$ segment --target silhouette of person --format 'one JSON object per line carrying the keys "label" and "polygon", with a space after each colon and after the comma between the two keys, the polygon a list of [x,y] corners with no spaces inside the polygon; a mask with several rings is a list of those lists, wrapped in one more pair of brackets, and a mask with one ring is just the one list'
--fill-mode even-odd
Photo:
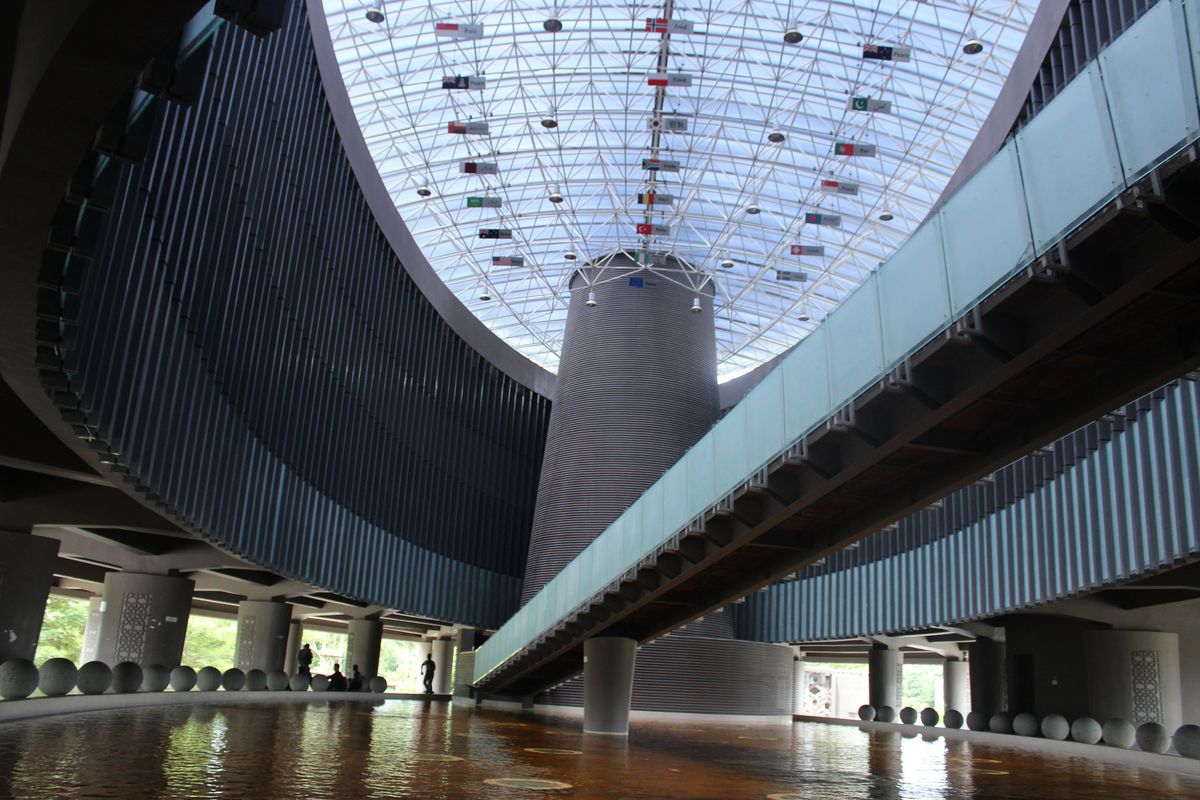
{"label": "silhouette of person", "polygon": [[335,663],[333,672],[329,677],[329,690],[334,691],[343,692],[347,690],[347,679],[340,671],[340,664]]}
{"label": "silhouette of person", "polygon": [[358,665],[356,663],[352,668],[352,673],[349,678],[348,691],[354,692],[358,692],[362,691],[364,682],[364,676],[360,673]]}
{"label": "silhouette of person", "polygon": [[297,654],[298,674],[307,676],[311,676],[310,667],[313,660],[313,654],[308,643],[304,643],[302,647]]}
{"label": "silhouette of person", "polygon": [[433,682],[436,669],[436,665],[430,652],[420,668],[424,676],[423,681],[426,694],[433,694]]}

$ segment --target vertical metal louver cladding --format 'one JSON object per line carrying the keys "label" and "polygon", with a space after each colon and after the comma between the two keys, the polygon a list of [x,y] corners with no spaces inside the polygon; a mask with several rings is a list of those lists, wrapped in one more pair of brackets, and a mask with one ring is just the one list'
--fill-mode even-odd
{"label": "vertical metal louver cladding", "polygon": [[[540,479],[522,597],[523,604],[560,571],[710,428],[718,416],[714,320],[711,283],[700,293],[685,285],[703,280],[680,263],[677,281],[642,269],[625,254],[618,254],[600,271],[590,267],[574,276],[557,383]],[[701,311],[690,310],[699,294]],[[590,291],[597,305],[586,305]]]}

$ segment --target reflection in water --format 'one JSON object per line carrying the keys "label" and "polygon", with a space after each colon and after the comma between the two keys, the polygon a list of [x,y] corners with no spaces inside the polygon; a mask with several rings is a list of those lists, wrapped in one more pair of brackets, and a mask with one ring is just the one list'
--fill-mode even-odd
{"label": "reflection in water", "polygon": [[[908,800],[1009,798],[1200,797],[1200,781],[1170,774],[957,741],[869,732],[846,726],[723,723],[636,722],[630,738],[582,735],[578,719],[453,708],[445,703],[390,701],[385,704],[333,701],[308,704],[164,707],[67,716],[0,726],[0,797],[39,800],[86,798],[165,798],[175,800],[214,798],[359,800],[410,797],[425,800],[523,800],[533,795],[590,798],[733,800],[774,796],[791,800]],[[536,786],[571,786],[543,793]]]}

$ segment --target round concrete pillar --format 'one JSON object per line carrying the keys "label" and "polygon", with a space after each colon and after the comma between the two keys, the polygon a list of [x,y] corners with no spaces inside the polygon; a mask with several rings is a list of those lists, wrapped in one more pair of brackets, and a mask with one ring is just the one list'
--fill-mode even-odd
{"label": "round concrete pillar", "polygon": [[798,658],[793,660],[792,705],[792,711],[793,715],[805,714],[805,663],[803,659]]}
{"label": "round concrete pillar", "polygon": [[[522,598],[523,604],[558,573],[709,430],[719,415],[716,375],[715,334],[711,281],[698,291],[686,287],[687,281],[699,286],[704,277],[686,265],[667,259],[672,278],[642,268],[625,253],[619,253],[602,269],[587,267],[574,274],[532,528]],[[690,310],[698,297],[699,311]]]}
{"label": "round concrete pillar", "polygon": [[123,572],[109,572],[105,578],[96,659],[112,666],[122,662],[132,662],[140,665],[157,664],[170,669],[180,665],[194,586],[193,581],[179,577]]}
{"label": "round concrete pillar", "polygon": [[0,531],[0,585],[3,589],[3,601],[0,605],[0,664],[13,658],[35,662],[37,646],[59,548],[59,540],[13,531]]}
{"label": "round concrete pillar", "polygon": [[240,602],[238,606],[235,666],[246,673],[256,669],[266,673],[282,670],[285,659],[292,608],[288,603],[269,601],[247,601]]}
{"label": "round concrete pillar", "polygon": [[947,660],[943,665],[944,699],[945,710],[953,709],[965,714],[970,711],[968,663],[960,660]]}
{"label": "round concrete pillar", "polygon": [[454,643],[452,639],[446,638],[431,641],[431,654],[436,666],[433,684],[433,693],[438,694],[450,694],[453,663]]}
{"label": "round concrete pillar", "polygon": [[969,647],[969,686],[971,710],[980,712],[988,717],[1007,708],[1006,675],[1006,647],[1005,642],[979,636]]}
{"label": "round concrete pillar", "polygon": [[868,703],[878,709],[885,707],[899,708],[903,706],[902,695],[902,676],[903,660],[901,651],[878,646],[869,651],[869,696]]}
{"label": "round concrete pillar", "polygon": [[349,621],[346,655],[342,668],[343,673],[348,676],[352,675],[353,666],[357,665],[364,679],[362,690],[367,691],[370,679],[377,675],[382,637],[382,622],[377,619],[357,619]]}
{"label": "round concrete pillar", "polygon": [[630,709],[637,644],[636,640],[622,637],[598,637],[584,641],[584,733],[628,735]]}
{"label": "round concrete pillar", "polygon": [[289,629],[286,647],[283,671],[289,676],[297,675],[298,671],[298,652],[303,643],[303,623],[299,620],[292,620],[289,624]]}

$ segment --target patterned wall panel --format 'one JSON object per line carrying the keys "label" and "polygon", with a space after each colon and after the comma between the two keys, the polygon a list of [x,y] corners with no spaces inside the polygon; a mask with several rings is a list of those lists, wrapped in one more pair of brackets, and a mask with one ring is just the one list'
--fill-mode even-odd
{"label": "patterned wall panel", "polygon": [[1152,650],[1137,650],[1132,652],[1130,665],[1132,690],[1133,724],[1138,725],[1148,722],[1162,722],[1162,703],[1159,661],[1159,652]]}
{"label": "patterned wall panel", "polygon": [[242,616],[238,621],[238,635],[236,649],[235,663],[238,668],[245,671],[250,669],[254,659],[254,647],[257,616]]}
{"label": "patterned wall panel", "polygon": [[148,627],[150,623],[150,609],[152,597],[150,593],[128,592],[123,595],[122,605],[114,656],[114,663],[129,662],[142,663]]}
{"label": "patterned wall panel", "polygon": [[1176,565],[1200,554],[1200,389],[1194,380],[1180,380],[1055,443],[1043,454],[1028,457],[994,474],[993,480],[952,494],[941,505],[864,539],[858,548],[838,553],[824,564],[802,570],[798,579],[776,584],[736,605],[739,636],[762,641],[814,641],[902,631],[978,618],[1088,592],[1131,577]]}
{"label": "patterned wall panel", "polygon": [[203,92],[191,107],[162,107],[144,161],[123,171],[80,287],[78,349],[69,359],[70,385],[99,448],[118,454],[119,467],[142,493],[162,501],[176,518],[239,554],[284,574],[364,600],[427,616],[487,626],[500,624],[516,606],[548,417],[548,401],[498,371],[456,335],[420,293],[378,230],[345,159],[321,87],[303,5],[293,0],[281,30],[262,39],[227,24],[214,35]]}

